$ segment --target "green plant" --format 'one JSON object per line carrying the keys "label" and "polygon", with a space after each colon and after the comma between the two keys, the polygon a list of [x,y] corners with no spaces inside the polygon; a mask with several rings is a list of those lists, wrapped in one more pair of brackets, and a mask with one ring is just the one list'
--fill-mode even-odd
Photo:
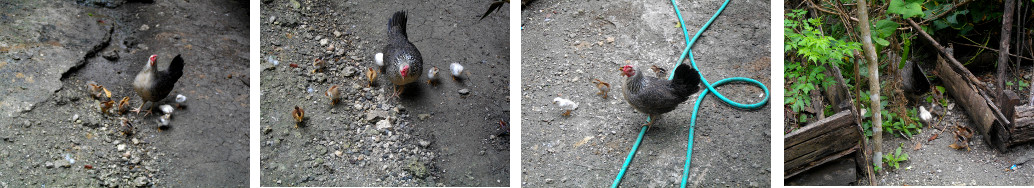
{"label": "green plant", "polygon": [[902,153],[903,143],[899,145],[899,146],[895,151],[894,153],[889,153],[883,156],[882,160],[885,163],[890,167],[893,167],[895,170],[900,168],[900,164],[901,162],[909,160],[909,155],[906,153]]}
{"label": "green plant", "polygon": [[[916,108],[911,109],[907,110],[905,116],[900,116],[900,114],[892,113],[886,109],[881,112],[884,118],[883,125],[884,132],[890,133],[894,133],[896,132],[904,137],[910,137],[917,134],[921,132],[922,125],[918,120]],[[907,122],[905,118],[907,118]]]}
{"label": "green plant", "polygon": [[799,113],[802,109],[811,105],[810,92],[822,88],[827,88],[836,83],[833,79],[828,77],[825,73],[826,69],[825,65],[832,63],[843,65],[850,59],[853,51],[860,50],[860,44],[856,42],[848,42],[825,35],[818,27],[823,24],[821,18],[804,18],[806,10],[792,10],[785,19],[784,32],[786,36],[785,47],[786,52],[795,52],[796,56],[804,59],[801,61],[788,60],[784,70],[788,85],[785,91],[786,95],[784,105],[786,105],[797,114],[798,122],[805,122],[808,115]]}

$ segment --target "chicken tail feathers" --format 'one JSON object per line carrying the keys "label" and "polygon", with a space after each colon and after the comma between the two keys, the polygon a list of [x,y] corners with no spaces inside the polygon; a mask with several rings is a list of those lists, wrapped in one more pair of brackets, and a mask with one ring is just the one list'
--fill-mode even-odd
{"label": "chicken tail feathers", "polygon": [[674,76],[670,84],[675,94],[681,97],[687,97],[695,93],[700,89],[699,85],[701,82],[701,78],[699,72],[691,67],[685,64],[680,64],[674,71]]}
{"label": "chicken tail feathers", "polygon": [[183,74],[183,69],[185,64],[183,58],[178,54],[171,62],[167,70],[169,78],[174,81],[179,79]]}
{"label": "chicken tail feathers", "polygon": [[389,37],[392,36],[400,36],[404,38],[408,38],[406,31],[407,16],[405,11],[396,11],[393,15],[389,20],[388,25],[388,33]]}

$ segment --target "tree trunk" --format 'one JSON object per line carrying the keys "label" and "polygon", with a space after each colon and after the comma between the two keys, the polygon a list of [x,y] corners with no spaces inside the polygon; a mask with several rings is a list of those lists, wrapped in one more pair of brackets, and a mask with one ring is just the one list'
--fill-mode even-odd
{"label": "tree trunk", "polygon": [[880,90],[877,53],[872,42],[872,36],[870,28],[870,23],[868,15],[867,0],[859,0],[857,13],[859,18],[859,26],[861,33],[861,40],[865,54],[869,63],[868,65],[870,77],[869,78],[871,106],[873,117],[872,123],[873,125],[873,141],[874,153],[873,162],[875,166],[880,167],[882,166],[881,156],[883,155],[882,150],[882,120],[881,115],[882,107],[880,104]]}

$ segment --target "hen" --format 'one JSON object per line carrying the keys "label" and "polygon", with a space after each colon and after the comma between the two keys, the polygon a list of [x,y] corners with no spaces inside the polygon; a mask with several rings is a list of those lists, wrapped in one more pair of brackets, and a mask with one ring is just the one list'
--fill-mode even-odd
{"label": "hen", "polygon": [[680,64],[675,70],[673,79],[669,80],[646,76],[637,71],[630,65],[621,66],[621,75],[626,76],[623,94],[626,100],[635,110],[649,115],[650,121],[643,126],[650,126],[659,119],[662,114],[672,111],[681,103],[688,100],[689,96],[695,93],[699,90],[700,78],[699,72],[684,64]]}
{"label": "hen", "polygon": [[[146,102],[157,102],[165,98],[173,89],[175,84],[183,74],[184,61],[179,54],[173,59],[167,69],[163,71],[158,71],[156,66],[158,55],[151,55],[148,60],[143,69],[136,77],[133,84],[133,88],[142,99],[140,107],[133,110],[134,112],[139,113]],[[147,114],[152,113],[149,109]],[[152,108],[155,106],[153,103]]]}
{"label": "hen", "polygon": [[417,49],[408,39],[406,31],[406,26],[407,18],[406,13],[402,11],[394,12],[394,14],[388,23],[387,35],[388,39],[387,44],[383,49],[383,61],[386,71],[385,75],[393,84],[397,86],[396,93],[400,93],[405,85],[414,82],[422,75],[422,58],[420,53]]}

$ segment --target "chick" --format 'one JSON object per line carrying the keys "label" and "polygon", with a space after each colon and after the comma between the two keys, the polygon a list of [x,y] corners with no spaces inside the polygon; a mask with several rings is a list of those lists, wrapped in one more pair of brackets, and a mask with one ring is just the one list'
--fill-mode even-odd
{"label": "chick", "polygon": [[662,77],[666,75],[667,74],[666,70],[655,65],[651,65],[650,70],[651,70],[655,72],[657,77]]}
{"label": "chick", "polygon": [[596,87],[600,90],[597,94],[598,95],[603,95],[601,96],[605,99],[608,98],[608,92],[609,92],[611,87],[610,84],[598,79],[594,79],[592,82],[594,83]]}
{"label": "chick", "polygon": [[299,126],[304,120],[304,110],[297,106],[296,105],[291,113],[291,114],[295,120],[296,121],[295,128],[299,128]]}
{"label": "chick", "polygon": [[87,81],[87,86],[90,96],[96,99],[102,99],[102,97],[105,97],[110,98],[111,94],[105,87],[93,81]]}
{"label": "chick", "polygon": [[372,67],[368,67],[368,69],[366,72],[366,76],[368,79],[368,83],[367,87],[371,87],[375,82],[378,74]]}
{"label": "chick", "polygon": [[111,109],[115,101],[109,100],[105,102],[100,102],[99,105],[99,109],[102,113],[103,114],[108,114],[109,110],[110,109]]}
{"label": "chick", "polygon": [[133,126],[130,121],[126,118],[124,117],[120,117],[120,124],[119,129],[118,129],[121,134],[127,136],[131,136],[134,134],[134,130]]}
{"label": "chick", "polygon": [[564,116],[570,116],[571,111],[575,110],[578,108],[578,104],[570,100],[558,97],[553,100],[554,104],[558,105],[561,109],[566,111],[561,115]]}
{"label": "chick", "polygon": [[325,93],[324,92],[325,96],[329,97],[329,98],[331,102],[331,106],[334,106],[339,100],[340,96],[340,92],[337,85],[332,85]]}
{"label": "chick", "polygon": [[464,67],[458,63],[451,63],[450,66],[451,73],[453,80],[457,80],[455,79],[460,76],[463,71]]}
{"label": "chick", "polygon": [[322,68],[324,67],[326,63],[320,58],[316,58],[315,60],[314,58],[313,64],[314,70],[313,68],[312,73],[321,72],[322,72]]}
{"label": "chick", "polygon": [[379,67],[383,67],[383,53],[379,53],[375,54],[375,64]]}
{"label": "chick", "polygon": [[129,107],[129,99],[131,99],[127,96],[123,98],[118,102],[117,111],[117,113],[121,115],[125,113]]}
{"label": "chick", "polygon": [[181,94],[177,94],[176,99],[175,97],[176,107],[178,108],[182,108],[181,104],[187,100],[187,99],[188,98]]}
{"label": "chick", "polygon": [[174,109],[171,105],[160,105],[159,108],[164,114],[169,114],[173,113]]}
{"label": "chick", "polygon": [[437,74],[439,71],[439,70],[435,65],[428,70],[427,79],[428,77],[427,83],[433,86],[435,86],[437,81]]}

